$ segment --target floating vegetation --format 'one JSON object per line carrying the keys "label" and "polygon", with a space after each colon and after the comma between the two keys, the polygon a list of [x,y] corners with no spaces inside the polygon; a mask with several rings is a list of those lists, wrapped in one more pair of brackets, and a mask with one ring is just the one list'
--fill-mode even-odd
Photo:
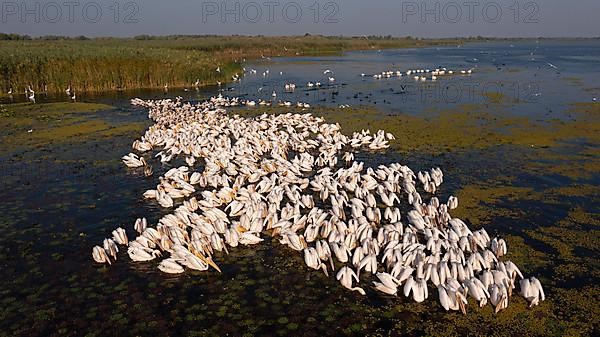
{"label": "floating vegetation", "polygon": [[89,118],[89,114],[96,113],[103,110],[113,109],[113,107],[104,104],[86,103],[49,103],[45,104],[11,104],[6,106],[6,112],[0,119],[0,126],[5,132],[0,138],[4,146],[0,152],[10,152],[17,148],[47,145],[70,141],[80,142],[94,138],[109,137],[116,135],[137,132],[145,127],[145,123],[139,122],[126,124],[122,123],[117,123],[99,118]]}
{"label": "floating vegetation", "polygon": [[[391,143],[392,148],[403,152],[422,151],[437,154],[452,151],[467,151],[475,149],[484,149],[505,145],[527,146],[532,148],[557,147],[570,140],[585,139],[592,142],[600,142],[600,123],[593,113],[579,113],[580,118],[569,121],[536,122],[529,118],[506,115],[498,115],[483,105],[473,104],[464,104],[453,110],[434,112],[420,116],[414,116],[406,114],[383,114],[372,108],[364,107],[339,110],[321,109],[317,108],[315,112],[335,123],[339,123],[344,130],[355,131],[365,128],[378,129],[383,128],[396,135],[400,135],[396,141]],[[595,165],[586,170],[595,168],[597,164],[580,163],[584,168],[588,165]],[[588,108],[597,110],[600,104],[593,104]]]}
{"label": "floating vegetation", "polygon": [[499,205],[501,201],[514,201],[520,199],[525,199],[533,193],[533,189],[529,188],[510,186],[487,181],[472,185],[468,185],[460,189],[457,194],[462,206],[455,211],[457,216],[470,221],[473,225],[480,226],[488,224],[497,218],[503,216],[518,219],[522,216],[522,211],[514,209],[510,207],[502,207]]}

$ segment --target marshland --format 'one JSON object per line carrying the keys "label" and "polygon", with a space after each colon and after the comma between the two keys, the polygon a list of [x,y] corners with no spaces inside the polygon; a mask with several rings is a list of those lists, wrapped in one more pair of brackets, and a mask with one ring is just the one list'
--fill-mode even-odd
{"label": "marshland", "polygon": [[[17,94],[3,96],[0,110],[3,213],[0,217],[0,260],[2,265],[1,334],[11,335],[340,335],[461,335],[590,336],[598,329],[599,270],[598,259],[600,160],[600,82],[597,78],[600,53],[599,41],[547,40],[493,41],[336,39],[321,37],[283,38],[210,38],[149,40],[46,41],[2,41],[3,92],[19,87]],[[429,283],[429,298],[417,302],[400,287],[396,296],[375,289],[376,276],[362,269],[358,285],[366,295],[344,288],[333,274],[309,268],[302,254],[281,241],[277,232],[264,230],[261,244],[237,247],[211,253],[221,272],[212,269],[168,275],[157,268],[169,254],[149,262],[133,262],[123,246],[111,265],[96,262],[90,252],[118,227],[124,228],[131,242],[138,234],[133,227],[136,218],[147,218],[150,228],[182,203],[176,200],[173,209],[142,197],[171,169],[187,165],[182,156],[163,163],[156,155],[160,147],[149,152],[137,151],[131,145],[157,122],[148,118],[148,107],[131,104],[131,98],[176,100],[197,105],[217,95],[258,103],[254,106],[227,106],[223,115],[237,123],[248,123],[264,113],[274,119],[288,112],[323,117],[325,123],[339,123],[340,132],[350,136],[365,129],[393,134],[387,149],[356,149],[353,160],[374,168],[399,162],[417,172],[440,167],[445,181],[431,194],[417,187],[426,203],[433,194],[443,203],[456,195],[459,205],[448,213],[461,220],[474,232],[484,229],[491,238],[503,238],[508,252],[499,259],[514,262],[526,277],[536,276],[543,286],[546,299],[533,306],[519,292],[519,282],[502,311],[489,303],[481,307],[469,294],[465,312],[443,309],[436,287]],[[128,168],[120,158],[133,151],[145,157],[154,174],[147,178],[141,168]],[[454,69],[458,74],[432,79],[431,71],[437,68]],[[37,104],[28,102],[24,90],[29,85],[36,91]],[[430,69],[417,79],[404,74],[415,69]],[[64,92],[69,85],[79,95],[74,103]],[[205,166],[200,159],[189,170],[202,172]],[[351,167],[340,158],[334,169]],[[402,223],[412,227],[403,207]],[[207,188],[196,187],[198,201]],[[296,107],[297,102],[307,103],[310,107]],[[230,81],[237,71],[241,80]],[[292,82],[296,90],[285,90]]]}
{"label": "marshland", "polygon": [[[161,89],[166,85],[176,88],[192,87],[228,81],[235,73],[242,74],[242,65],[246,59],[255,59],[263,57],[338,54],[348,50],[362,50],[414,47],[429,45],[459,44],[460,39],[421,40],[409,38],[393,38],[373,37],[355,38],[312,36],[289,37],[205,36],[179,36],[165,37],[139,36],[135,38],[109,38],[81,39],[40,38],[32,40],[17,36],[12,40],[0,40],[0,67],[1,71],[0,90],[4,95],[12,88],[15,93],[20,93],[30,85],[33,90],[52,94],[63,93],[70,85],[75,91],[96,92],[139,89]],[[213,71],[220,66],[221,72]]]}

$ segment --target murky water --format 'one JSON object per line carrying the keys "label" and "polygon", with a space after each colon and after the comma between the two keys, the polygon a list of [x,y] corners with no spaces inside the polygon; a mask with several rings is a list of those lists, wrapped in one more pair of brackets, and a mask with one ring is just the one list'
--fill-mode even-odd
{"label": "murky water", "polygon": [[[153,224],[165,210],[142,199],[141,193],[157,183],[135,170],[129,170],[120,163],[120,155],[130,152],[132,142],[149,124],[144,111],[128,106],[129,97],[166,97],[162,92],[139,91],[84,98],[84,100],[111,104],[117,108],[85,115],[84,120],[97,119],[113,128],[142,123],[123,133],[100,133],[2,149],[0,157],[2,214],[0,218],[0,335],[309,335],[394,335],[511,334],[537,335],[590,334],[598,327],[597,305],[599,297],[599,249],[600,183],[598,143],[588,140],[559,140],[559,145],[543,148],[511,144],[431,153],[424,151],[361,154],[356,158],[370,164],[402,162],[417,170],[440,166],[446,175],[440,196],[460,195],[462,215],[474,227],[485,225],[490,234],[506,236],[511,257],[529,275],[537,275],[545,285],[549,299],[536,309],[527,309],[524,299],[513,295],[509,309],[494,316],[489,306],[480,310],[471,302],[468,316],[443,312],[432,289],[428,300],[418,305],[407,298],[383,296],[370,288],[365,278],[366,298],[343,289],[334,279],[305,267],[301,255],[269,239],[259,246],[237,248],[215,257],[223,272],[190,272],[177,276],[165,275],[156,269],[156,263],[132,263],[123,251],[114,266],[98,266],[90,259],[91,248],[118,226],[125,226],[131,234],[133,220],[144,215]],[[246,65],[259,73],[223,87],[225,94],[267,99],[275,89],[280,99],[333,107],[343,104],[377,107],[382,114],[422,116],[472,105],[498,116],[511,115],[546,121],[575,119],[569,104],[600,98],[600,42],[544,41],[537,42],[494,42],[447,48],[354,52],[335,57],[288,58]],[[419,84],[408,78],[373,79],[360,73],[440,67],[476,69],[471,76],[457,76]],[[219,88],[208,88],[201,91],[169,91],[168,96],[181,95],[192,101],[215,93]],[[323,70],[331,69],[337,81],[317,91],[301,87],[310,81],[327,83]],[[294,93],[282,93],[285,81],[299,84]],[[170,168],[154,162],[156,175]],[[457,99],[450,100],[451,89],[461,93]],[[40,100],[62,101],[60,96]],[[271,75],[264,77],[260,74],[268,68]]]}

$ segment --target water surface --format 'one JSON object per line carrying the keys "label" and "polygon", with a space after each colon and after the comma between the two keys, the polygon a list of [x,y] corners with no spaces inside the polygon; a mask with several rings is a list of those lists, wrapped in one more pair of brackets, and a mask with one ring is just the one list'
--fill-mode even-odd
{"label": "water surface", "polygon": [[[154,224],[166,211],[141,199],[142,192],[156,185],[157,176],[170,168],[154,161],[155,179],[145,179],[140,171],[126,169],[118,158],[131,150],[131,144],[149,124],[145,111],[129,106],[130,97],[156,98],[182,96],[187,100],[200,100],[221,90],[223,94],[268,99],[274,89],[280,99],[333,108],[330,119],[342,118],[345,110],[335,108],[342,104],[375,107],[378,115],[390,118],[416,117],[415,126],[435,119],[436,114],[471,112],[466,119],[485,112],[498,130],[521,116],[540,123],[531,133],[543,132],[543,123],[571,123],[585,115],[574,111],[572,103],[589,102],[600,95],[600,43],[593,41],[538,41],[479,43],[456,47],[351,52],[335,57],[285,58],[245,65],[258,70],[258,75],[249,75],[240,83],[194,91],[136,91],[83,97],[82,100],[110,104],[114,108],[52,120],[52,130],[66,123],[102,122],[102,128],[92,128],[88,134],[36,141],[35,133],[47,126],[45,120],[15,126],[11,132],[23,134],[34,128],[26,143],[7,146],[5,142],[0,153],[2,214],[0,218],[0,257],[1,283],[0,335],[248,335],[465,335],[517,334],[528,335],[590,335],[598,326],[599,272],[599,145],[593,135],[564,135],[543,148],[514,142],[462,148],[435,143],[431,150],[422,149],[360,154],[357,158],[371,164],[403,162],[416,171],[440,165],[446,176],[439,196],[458,195],[462,203],[456,213],[474,228],[485,226],[490,234],[506,237],[512,258],[527,275],[539,277],[546,288],[548,300],[531,310],[520,296],[512,296],[509,309],[494,315],[490,306],[479,309],[471,299],[467,316],[442,311],[433,288],[427,301],[417,304],[406,298],[385,296],[372,290],[366,277],[361,283],[367,290],[366,298],[343,289],[334,279],[305,267],[301,255],[268,239],[261,245],[231,249],[229,255],[217,254],[215,259],[224,272],[188,272],[174,277],[157,271],[156,263],[132,263],[123,251],[114,266],[98,266],[91,261],[91,248],[118,226],[124,226],[132,237],[134,219],[145,215]],[[473,75],[439,79],[436,83],[417,83],[408,78],[373,79],[359,74],[439,66],[455,69],[474,68]],[[331,69],[337,82],[317,91],[301,87],[309,81],[327,83],[323,70]],[[423,94],[454,87],[462,94],[456,101]],[[481,88],[494,82],[500,90],[466,95],[464,88]],[[284,82],[298,83],[295,94],[283,94]],[[378,125],[367,113],[355,124]],[[61,96],[40,97],[40,101],[65,101]],[[599,116],[587,115],[591,123],[599,123]],[[593,104],[585,108],[593,112],[599,110]],[[271,75],[264,77],[260,73],[268,68]]]}

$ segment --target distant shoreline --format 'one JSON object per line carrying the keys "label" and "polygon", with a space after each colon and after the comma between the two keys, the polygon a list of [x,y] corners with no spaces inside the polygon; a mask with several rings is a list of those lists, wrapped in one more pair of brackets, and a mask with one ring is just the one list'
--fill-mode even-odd
{"label": "distant shoreline", "polygon": [[343,35],[339,36],[329,35],[313,35],[309,34],[299,35],[245,35],[241,34],[221,35],[212,34],[194,35],[183,34],[173,35],[151,35],[147,34],[131,36],[104,36],[90,37],[83,35],[73,35],[69,36],[59,35],[47,35],[31,36],[23,34],[13,33],[6,33],[0,32],[0,40],[93,40],[163,40],[178,39],[201,38],[231,38],[235,37],[244,38],[291,38],[314,37],[333,39],[401,39],[428,40],[529,40],[599,40],[600,36],[592,37],[578,37],[574,36],[556,37],[532,37],[506,36],[502,37],[486,36],[466,36],[444,37],[429,37],[407,36],[377,35]]}

